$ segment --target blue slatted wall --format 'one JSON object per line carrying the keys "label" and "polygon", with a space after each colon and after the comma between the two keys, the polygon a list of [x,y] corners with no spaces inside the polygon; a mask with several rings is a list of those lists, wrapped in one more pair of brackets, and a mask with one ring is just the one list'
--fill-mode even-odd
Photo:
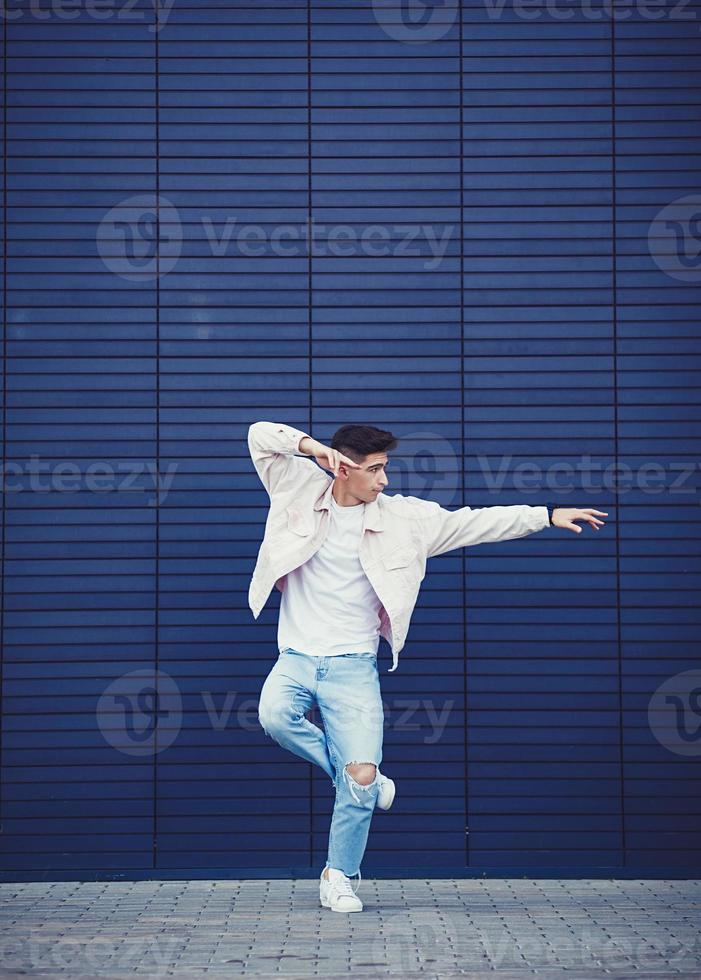
{"label": "blue slatted wall", "polygon": [[[701,644],[699,590],[700,554],[699,441],[701,348],[699,344],[701,261],[698,221],[701,150],[700,82],[701,8],[694,4],[673,7],[668,20],[654,22],[639,16],[616,24],[616,200],[618,460],[637,476],[620,500],[618,576],[623,829],[626,862],[646,874],[665,864],[683,876],[700,867],[699,757],[701,746],[697,704]],[[669,491],[645,492],[643,470],[653,462],[663,467]],[[652,735],[649,713],[650,697],[663,685],[653,701],[659,738]],[[660,707],[660,696],[668,699],[667,715]]]}
{"label": "blue slatted wall", "polygon": [[[256,419],[285,420],[324,441],[345,421],[369,421],[401,436],[388,490],[423,495],[449,506],[556,501],[610,512],[604,531],[554,530],[432,560],[396,674],[384,641],[380,653],[386,732],[383,770],[396,778],[400,792],[391,814],[376,814],[362,871],[367,874],[698,875],[699,739],[682,736],[663,692],[683,706],[693,734],[699,615],[699,333],[697,193],[701,155],[698,5],[664,5],[662,18],[566,4],[570,17],[526,16],[517,3],[396,4],[387,0],[177,0],[167,11],[144,0],[98,20],[87,2],[72,16],[38,16],[21,3],[5,21],[3,440],[6,481],[2,512],[2,865],[4,878],[317,874],[324,863],[332,798],[328,777],[274,745],[257,723],[256,699],[276,652],[277,593],[255,623],[247,605],[248,584],[268,508],[247,454],[246,429]],[[651,462],[665,471],[660,493],[641,482]]]}

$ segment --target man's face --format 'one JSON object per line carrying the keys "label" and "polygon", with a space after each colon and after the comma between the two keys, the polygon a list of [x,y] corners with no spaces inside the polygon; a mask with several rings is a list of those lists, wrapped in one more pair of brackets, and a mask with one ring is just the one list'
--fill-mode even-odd
{"label": "man's face", "polygon": [[375,500],[388,484],[388,480],[385,469],[389,462],[387,454],[383,452],[369,455],[359,462],[360,469],[351,469],[341,464],[341,474],[347,474],[347,478],[343,480],[344,489],[359,500],[367,503]]}

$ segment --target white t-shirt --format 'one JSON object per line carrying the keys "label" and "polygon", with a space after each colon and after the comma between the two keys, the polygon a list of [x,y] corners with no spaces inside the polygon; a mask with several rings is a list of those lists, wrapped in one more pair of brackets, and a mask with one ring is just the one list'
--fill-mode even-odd
{"label": "white t-shirt", "polygon": [[378,651],[381,603],[363,570],[358,555],[363,526],[365,505],[340,506],[331,495],[328,535],[323,545],[310,559],[288,574],[281,599],[278,629],[278,649],[282,650],[288,647],[315,656],[331,656],[352,652]]}

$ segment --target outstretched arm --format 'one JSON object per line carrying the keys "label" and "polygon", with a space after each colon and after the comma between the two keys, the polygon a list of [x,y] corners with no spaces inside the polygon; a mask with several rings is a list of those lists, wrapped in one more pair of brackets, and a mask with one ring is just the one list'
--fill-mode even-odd
{"label": "outstretched arm", "polygon": [[605,514],[592,509],[564,508],[547,506],[512,505],[477,508],[463,507],[453,512],[441,507],[436,503],[424,501],[425,507],[427,542],[427,557],[433,557],[464,546],[515,539],[542,530],[550,524],[571,529],[578,533],[581,529],[574,524],[574,520],[587,519],[595,529],[604,522],[592,515]]}
{"label": "outstretched arm", "polygon": [[452,512],[433,502],[426,502],[430,509],[427,513],[427,557],[433,557],[461,547],[518,538],[541,530],[549,525],[549,514],[545,506],[513,505],[473,508],[466,506]]}

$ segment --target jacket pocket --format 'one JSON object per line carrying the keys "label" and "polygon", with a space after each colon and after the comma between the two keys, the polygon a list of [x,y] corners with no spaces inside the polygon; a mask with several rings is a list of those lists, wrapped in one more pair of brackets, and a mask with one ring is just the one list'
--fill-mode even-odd
{"label": "jacket pocket", "polygon": [[414,563],[418,564],[417,554],[403,547],[401,547],[387,554],[382,554],[382,561],[385,567],[389,570],[406,568]]}

